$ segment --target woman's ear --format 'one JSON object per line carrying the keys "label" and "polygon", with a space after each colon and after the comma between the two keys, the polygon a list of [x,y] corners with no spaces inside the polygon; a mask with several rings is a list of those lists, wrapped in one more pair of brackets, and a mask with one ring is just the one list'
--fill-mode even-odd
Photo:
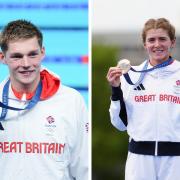
{"label": "woman's ear", "polygon": [[146,51],[146,43],[144,41],[143,46]]}
{"label": "woman's ear", "polygon": [[172,42],[171,49],[173,49],[175,47],[176,43],[176,37],[175,39],[170,42]]}

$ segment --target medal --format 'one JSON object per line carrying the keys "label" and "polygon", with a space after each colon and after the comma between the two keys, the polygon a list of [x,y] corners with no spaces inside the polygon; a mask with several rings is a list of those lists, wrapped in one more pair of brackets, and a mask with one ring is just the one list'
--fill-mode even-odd
{"label": "medal", "polygon": [[[142,70],[135,70],[135,69],[131,67],[130,62],[129,60],[125,59],[119,61],[117,66],[122,70],[122,74],[123,74],[127,82],[131,85],[139,85],[142,81],[144,79],[145,73],[152,71],[156,69],[164,67],[169,65],[173,62],[173,58],[170,56],[167,60],[162,63],[155,66],[149,69],[147,69],[149,61],[150,60],[146,60],[145,65],[144,65]],[[128,73],[129,69],[130,70],[137,73],[141,73],[139,78],[137,82],[135,83],[132,82],[130,77]]]}
{"label": "medal", "polygon": [[130,69],[131,68],[130,61],[126,59],[123,59],[119,61],[117,67],[118,67],[122,70],[122,74],[126,74]]}

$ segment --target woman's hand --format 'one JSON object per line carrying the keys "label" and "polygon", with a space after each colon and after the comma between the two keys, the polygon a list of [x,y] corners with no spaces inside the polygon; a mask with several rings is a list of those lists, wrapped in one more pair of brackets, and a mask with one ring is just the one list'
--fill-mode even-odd
{"label": "woman's hand", "polygon": [[120,77],[122,74],[122,70],[118,67],[110,67],[106,76],[107,80],[111,86],[116,87],[118,87],[120,84]]}

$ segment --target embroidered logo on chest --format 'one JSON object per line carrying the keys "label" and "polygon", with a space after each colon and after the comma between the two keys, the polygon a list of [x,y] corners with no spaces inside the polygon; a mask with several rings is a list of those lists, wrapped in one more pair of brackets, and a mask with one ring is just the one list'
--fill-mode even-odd
{"label": "embroidered logo on chest", "polygon": [[173,85],[174,89],[175,94],[180,94],[180,80],[176,80],[175,83],[174,87]]}
{"label": "embroidered logo on chest", "polygon": [[46,117],[45,126],[45,130],[47,135],[51,135],[52,136],[56,128],[56,122],[54,117],[50,115],[51,116]]}
{"label": "embroidered logo on chest", "polygon": [[145,90],[145,88],[142,83],[140,84],[136,87],[135,86],[134,90],[142,91],[140,90]]}
{"label": "embroidered logo on chest", "polygon": [[46,118],[48,123],[51,124],[55,122],[55,119],[51,116],[49,116]]}
{"label": "embroidered logo on chest", "polygon": [[177,80],[176,83],[177,86],[180,86],[180,80]]}

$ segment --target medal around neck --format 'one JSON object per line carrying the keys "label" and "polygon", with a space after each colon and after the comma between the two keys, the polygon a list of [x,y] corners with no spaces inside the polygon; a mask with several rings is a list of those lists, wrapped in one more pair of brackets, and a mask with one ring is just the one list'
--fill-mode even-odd
{"label": "medal around neck", "polygon": [[10,79],[9,79],[4,86],[3,90],[2,99],[2,103],[0,100],[0,108],[2,108],[0,119],[0,121],[6,120],[5,119],[7,112],[8,109],[11,110],[17,111],[26,110],[33,108],[40,100],[40,96],[42,91],[42,82],[40,81],[36,90],[35,94],[32,99],[31,99],[26,107],[22,109],[23,108],[19,108],[13,107],[8,105],[8,97],[9,93]]}
{"label": "medal around neck", "polygon": [[[147,69],[149,61],[150,60],[146,60],[146,62],[145,62],[143,67],[142,70],[135,70],[135,69],[131,67],[129,60],[125,59],[118,62],[118,66],[121,70],[122,68],[122,72],[126,80],[130,85],[134,85],[136,86],[140,84],[143,80],[146,73],[154,70],[160,68],[165,67],[169,65],[173,62],[173,58],[170,56],[167,60],[162,63],[155,66],[149,69]],[[140,73],[140,76],[136,83],[134,83],[132,82],[130,77],[128,73],[129,70],[134,71],[132,72]]]}
{"label": "medal around neck", "polygon": [[121,59],[123,60],[119,60],[117,67],[118,67],[122,70],[122,74],[126,74],[130,69],[131,68],[130,61],[127,59]]}

